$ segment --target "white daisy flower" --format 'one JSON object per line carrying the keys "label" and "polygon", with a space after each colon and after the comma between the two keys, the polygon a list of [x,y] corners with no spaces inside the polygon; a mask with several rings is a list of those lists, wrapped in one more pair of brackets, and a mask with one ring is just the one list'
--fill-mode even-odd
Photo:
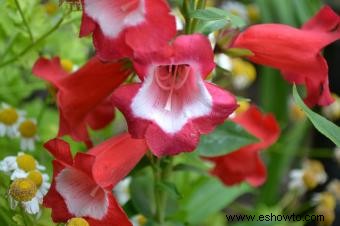
{"label": "white daisy flower", "polygon": [[338,163],[340,164],[340,149],[338,146],[336,149],[335,147],[334,154],[335,158]]}
{"label": "white daisy flower", "polygon": [[248,12],[247,7],[243,4],[239,2],[233,1],[228,1],[224,3],[223,3],[221,7],[221,8],[234,15],[236,15],[240,17],[247,22],[249,21]]}
{"label": "white daisy flower", "polygon": [[147,220],[143,215],[139,214],[131,218],[131,223],[132,221],[133,226],[142,226],[146,225],[147,221]]}
{"label": "white daisy flower", "polygon": [[38,214],[40,211],[40,205],[43,201],[43,198],[48,191],[50,184],[48,181],[50,177],[46,174],[42,174],[39,170],[45,170],[44,166],[38,164],[38,162],[31,155],[20,152],[17,156],[7,156],[4,160],[0,161],[0,170],[10,175],[13,182],[12,183],[9,190],[9,196],[10,204],[11,208],[15,208],[19,203],[24,208],[27,213],[32,214]]}
{"label": "white daisy flower", "polygon": [[31,180],[27,178],[20,178],[22,179],[18,179],[14,180],[10,186],[9,192],[9,196],[10,204],[11,208],[15,209],[19,203],[20,203],[27,213],[32,214],[36,214],[40,212],[39,201],[37,197],[36,198],[37,191],[37,187],[35,183]]}
{"label": "white daisy flower", "polygon": [[35,119],[23,119],[25,120],[21,120],[18,127],[18,131],[21,137],[20,144],[21,149],[24,150],[33,151],[35,148],[35,143],[38,139],[37,130],[37,123]]}
{"label": "white daisy flower", "polygon": [[256,77],[256,70],[253,64],[240,58],[233,58],[231,61],[232,66],[231,70],[232,76],[232,81],[233,87],[239,90],[242,90],[248,87],[255,81]]}
{"label": "white daisy flower", "polygon": [[130,196],[129,187],[131,182],[131,178],[129,177],[127,177],[121,181],[115,186],[114,190],[115,196],[120,204],[123,205],[127,203],[130,198]]}
{"label": "white daisy flower", "polygon": [[296,190],[297,190],[299,194],[302,194],[308,190],[312,190],[319,185],[325,183],[327,180],[327,175],[322,164],[319,161],[315,160],[308,160],[303,163],[303,165],[302,169],[296,169],[291,171],[290,176],[290,181],[288,185],[289,189]]}
{"label": "white daisy flower", "polygon": [[322,108],[322,112],[324,116],[333,121],[340,119],[340,97],[335,94],[332,94],[332,97],[336,100],[333,103],[327,106],[325,106]]}
{"label": "white daisy flower", "polygon": [[33,156],[20,152],[19,152],[17,156],[9,156],[4,159],[0,162],[0,171],[2,171],[10,175],[11,176],[11,180],[13,180],[17,178],[21,178],[26,177],[28,172],[35,170],[45,170],[45,167],[39,164],[38,163]]}
{"label": "white daisy flower", "polygon": [[67,221],[66,226],[90,226],[90,224],[83,218],[78,217],[74,217]]}
{"label": "white daisy flower", "polygon": [[333,180],[329,183],[327,187],[327,191],[328,191],[333,194],[336,198],[336,199],[340,201],[340,180],[336,179]]}
{"label": "white daisy flower", "polygon": [[1,108],[0,109],[0,137],[2,137],[6,135],[11,138],[17,137],[18,133],[18,123],[23,116],[24,116],[24,112],[19,111],[12,107],[6,104],[2,104]]}

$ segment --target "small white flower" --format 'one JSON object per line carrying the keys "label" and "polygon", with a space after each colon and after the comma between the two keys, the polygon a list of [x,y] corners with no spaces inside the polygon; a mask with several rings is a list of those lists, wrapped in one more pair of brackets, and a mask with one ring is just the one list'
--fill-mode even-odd
{"label": "small white flower", "polygon": [[127,203],[130,198],[130,196],[129,187],[131,182],[131,178],[129,177],[128,177],[124,179],[117,184],[114,189],[115,196],[120,204],[123,205]]}
{"label": "small white flower", "polygon": [[21,178],[23,179],[17,179],[13,181],[10,187],[9,191],[9,195],[10,205],[12,209],[16,208],[18,204],[21,204],[27,213],[32,214],[38,214],[40,210],[38,197],[36,197],[37,191],[37,187],[35,183],[31,180],[26,178]]}
{"label": "small white flower", "polygon": [[221,7],[228,12],[234,15],[236,15],[240,17],[247,22],[249,21],[247,8],[246,7],[245,5],[239,2],[233,1],[230,1],[223,3]]}
{"label": "small white flower", "polygon": [[6,135],[11,138],[17,137],[18,135],[18,124],[19,122],[23,117],[25,113],[17,110],[14,108],[6,104],[2,104],[1,108],[0,109],[0,137],[2,137]]}
{"label": "small white flower", "polygon": [[147,221],[147,220],[143,215],[139,214],[134,216],[130,219],[133,225],[134,226],[142,226],[146,225]]}
{"label": "small white flower", "polygon": [[25,120],[20,120],[18,128],[18,131],[20,135],[20,144],[21,150],[25,150],[32,151],[35,149],[35,143],[38,139],[37,130],[37,123],[35,119],[23,119]]}
{"label": "small white flower", "polygon": [[289,176],[290,176],[290,180],[288,185],[289,189],[296,190],[297,190],[299,194],[302,194],[308,190],[312,190],[313,189],[317,186],[326,182],[327,180],[327,175],[322,164],[318,161],[314,160],[306,160],[308,161],[304,161],[302,169],[298,169],[292,170]]}
{"label": "small white flower", "polygon": [[232,62],[230,57],[225,54],[221,53],[215,55],[215,61],[218,66],[225,70],[230,71],[231,71],[232,67]]}
{"label": "small white flower", "polygon": [[17,156],[9,156],[4,159],[4,160],[0,161],[0,171],[2,171],[6,173],[11,176],[11,180],[13,180],[17,178],[22,178],[26,176],[28,171],[37,170],[45,170],[45,167],[41,165],[35,160],[33,156],[20,152],[19,152]]}
{"label": "small white flower", "polygon": [[334,153],[336,161],[340,164],[340,149],[338,146],[336,149],[335,147]]}

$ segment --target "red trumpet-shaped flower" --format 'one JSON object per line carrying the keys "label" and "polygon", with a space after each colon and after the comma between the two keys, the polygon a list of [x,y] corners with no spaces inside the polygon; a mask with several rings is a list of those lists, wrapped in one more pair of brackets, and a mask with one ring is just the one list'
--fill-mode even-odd
{"label": "red trumpet-shaped flower", "polygon": [[128,69],[124,68],[123,63],[109,63],[105,64],[99,61],[95,56],[81,68],[72,74],[67,73],[62,67],[59,58],[56,57],[50,60],[43,58],[38,59],[33,68],[33,73],[39,77],[51,83],[57,90],[58,105],[60,113],[60,117],[59,136],[69,135],[74,139],[78,141],[83,141],[91,147],[91,143],[87,129],[88,126],[95,130],[101,129],[111,122],[114,117],[114,107],[108,99],[113,90],[123,82],[130,72]]}
{"label": "red trumpet-shaped flower", "polygon": [[83,16],[80,35],[83,36],[93,33],[93,42],[97,50],[100,57],[107,60],[125,57],[132,57],[133,51],[154,50],[163,45],[175,36],[176,32],[176,25],[174,17],[170,13],[170,9],[165,0],[82,0],[83,8]]}
{"label": "red trumpet-shaped flower", "polygon": [[260,157],[260,151],[267,148],[271,145],[278,139],[280,132],[279,126],[275,119],[272,115],[264,115],[256,106],[252,106],[245,112],[241,113],[234,118],[233,121],[241,126],[251,134],[258,138],[259,142],[245,146],[238,150],[223,156],[204,158],[215,163],[215,165],[211,172],[212,174],[217,176],[225,185],[233,185],[245,181],[254,186],[258,186],[264,183],[266,179],[266,169]]}
{"label": "red trumpet-shaped flower", "polygon": [[228,92],[204,80],[215,66],[213,59],[213,53],[209,41],[205,36],[196,34],[180,36],[173,41],[172,45],[151,53],[145,53],[137,56],[134,65],[139,76],[142,81],[141,83],[123,86],[119,88],[114,92],[113,97],[114,104],[122,111],[126,118],[128,124],[129,130],[133,137],[140,138],[145,138],[152,152],[157,156],[172,155],[185,151],[191,151],[195,149],[199,140],[201,134],[205,134],[211,132],[216,126],[224,121],[235,109],[237,105],[234,96]]}
{"label": "red trumpet-shaped flower", "polygon": [[44,206],[52,209],[52,218],[54,222],[65,222],[74,217],[81,217],[86,219],[91,226],[132,226],[122,208],[119,206],[112,193],[112,189],[122,178],[126,176],[142,157],[145,153],[147,149],[144,141],[132,139],[129,135],[125,134],[108,140],[85,153],[77,153],[75,157],[72,157],[68,143],[58,139],[51,140],[44,145],[54,157],[53,163],[54,169],[52,185],[43,202]]}
{"label": "red trumpet-shaped flower", "polygon": [[320,52],[325,46],[340,38],[340,17],[327,6],[318,11],[318,14],[305,23],[301,29],[297,29],[286,25],[278,24],[264,24],[251,26],[237,37],[233,45],[235,47],[242,48],[246,48],[252,51],[254,55],[248,58],[253,62],[273,67],[279,69],[286,80],[292,83],[301,84],[305,85],[307,90],[307,96],[305,101],[309,106],[320,105],[329,105],[333,100],[330,94],[328,82],[328,66],[326,60],[321,56]]}

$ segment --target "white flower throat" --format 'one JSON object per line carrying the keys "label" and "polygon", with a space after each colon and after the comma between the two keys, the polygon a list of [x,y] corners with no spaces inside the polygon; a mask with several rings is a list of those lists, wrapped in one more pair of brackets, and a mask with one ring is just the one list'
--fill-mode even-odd
{"label": "white flower throat", "polygon": [[169,92],[167,100],[164,109],[168,111],[171,111],[172,107],[172,98],[174,91],[178,90],[183,87],[189,76],[191,69],[189,65],[183,64],[181,65],[169,65],[163,66],[165,65],[158,66],[155,70],[154,74],[155,73],[154,77],[157,84],[162,90],[167,91]]}

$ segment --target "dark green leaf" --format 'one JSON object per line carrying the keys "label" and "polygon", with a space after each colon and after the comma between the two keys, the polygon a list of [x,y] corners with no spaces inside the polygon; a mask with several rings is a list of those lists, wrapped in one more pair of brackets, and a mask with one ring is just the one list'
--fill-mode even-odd
{"label": "dark green leaf", "polygon": [[305,113],[317,130],[327,137],[332,141],[339,147],[340,147],[340,127],[337,126],[333,123],[320,115],[314,112],[305,105],[298,93],[296,86],[294,84],[293,90],[293,94],[295,101],[297,104]]}
{"label": "dark green leaf", "polygon": [[240,126],[231,121],[227,121],[227,122],[220,126],[216,128],[214,132],[213,132],[208,135],[202,136],[200,144],[197,150],[200,155],[209,157],[216,156],[224,155],[236,150],[242,147],[253,143],[258,142],[258,139],[248,133]]}

